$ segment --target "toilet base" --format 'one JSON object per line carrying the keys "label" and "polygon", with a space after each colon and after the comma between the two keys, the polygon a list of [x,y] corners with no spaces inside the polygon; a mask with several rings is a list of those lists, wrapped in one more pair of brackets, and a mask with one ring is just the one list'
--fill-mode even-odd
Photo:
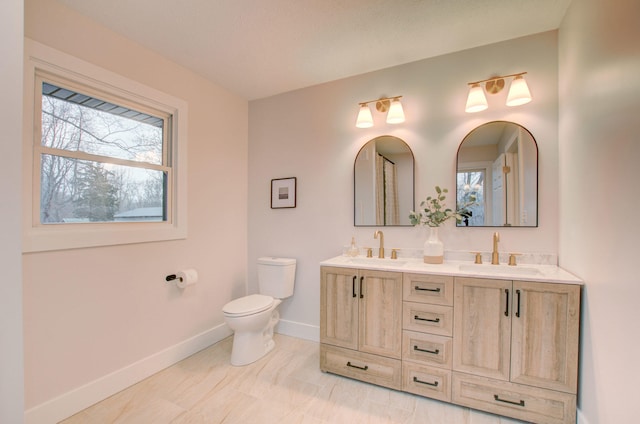
{"label": "toilet base", "polygon": [[242,366],[250,364],[260,359],[269,353],[275,346],[275,342],[273,339],[273,330],[280,318],[277,309],[273,313],[267,328],[261,331],[236,331],[234,334],[230,365],[237,366]]}

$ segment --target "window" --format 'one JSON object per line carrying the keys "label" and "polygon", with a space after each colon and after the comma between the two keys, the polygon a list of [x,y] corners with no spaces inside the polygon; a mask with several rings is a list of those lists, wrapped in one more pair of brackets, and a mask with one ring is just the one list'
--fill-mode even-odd
{"label": "window", "polygon": [[30,120],[33,133],[26,134],[27,153],[30,157],[29,175],[25,174],[25,193],[33,194],[26,201],[26,210],[31,212],[25,226],[25,252],[175,239],[186,237],[186,104],[180,100],[29,40],[25,44],[29,51],[29,66],[25,67],[27,86],[32,95],[25,99],[25,118]]}
{"label": "window", "polygon": [[39,224],[139,221],[167,221],[167,193],[171,191],[171,168],[167,152],[171,141],[167,130],[171,124],[171,116],[159,111],[147,110],[140,105],[130,105],[102,93],[96,98],[88,87],[72,90],[71,85],[44,75],[38,75],[35,82],[40,89],[41,104],[40,123],[41,142],[35,141],[34,151],[40,162],[34,180],[40,182],[39,211]]}
{"label": "window", "polygon": [[476,170],[463,170],[457,172],[457,205],[463,205],[469,203],[475,198],[475,202],[472,206],[468,207],[463,220],[458,226],[481,226],[485,224],[485,187],[486,173],[484,169]]}

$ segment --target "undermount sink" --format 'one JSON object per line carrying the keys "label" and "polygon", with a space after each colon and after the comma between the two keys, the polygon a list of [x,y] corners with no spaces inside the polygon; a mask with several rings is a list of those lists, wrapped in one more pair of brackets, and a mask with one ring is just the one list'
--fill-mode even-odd
{"label": "undermount sink", "polygon": [[507,274],[530,275],[540,275],[542,274],[540,270],[536,268],[523,266],[518,266],[482,264],[462,264],[458,266],[460,271],[477,273],[490,275],[499,274]]}
{"label": "undermount sink", "polygon": [[387,258],[383,259],[381,258],[359,257],[355,257],[348,260],[351,263],[365,265],[369,265],[392,266],[403,266],[407,261],[396,259],[391,259]]}

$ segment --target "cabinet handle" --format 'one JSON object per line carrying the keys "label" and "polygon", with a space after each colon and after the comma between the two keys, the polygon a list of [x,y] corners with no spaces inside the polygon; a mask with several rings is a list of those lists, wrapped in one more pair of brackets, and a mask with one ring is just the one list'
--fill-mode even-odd
{"label": "cabinet handle", "polygon": [[357,276],[353,276],[352,285],[352,296],[354,299],[357,295],[355,289],[356,291],[355,285],[356,287],[356,282]]}
{"label": "cabinet handle", "polygon": [[363,284],[364,276],[363,276],[361,277],[360,278],[360,288],[359,286],[360,292],[360,298],[362,299],[364,297],[363,292]]}
{"label": "cabinet handle", "polygon": [[440,322],[440,318],[430,319],[426,318],[422,318],[417,315],[415,315],[414,318],[415,320],[424,321],[432,322],[436,323]]}
{"label": "cabinet handle", "polygon": [[504,314],[505,316],[509,316],[509,290],[505,288],[506,306]]}
{"label": "cabinet handle", "polygon": [[434,289],[430,288],[422,288],[416,285],[414,289],[417,291],[426,291],[439,293],[442,290],[439,287]]}
{"label": "cabinet handle", "polygon": [[422,349],[420,348],[416,345],[414,345],[414,351],[424,352],[426,353],[435,354],[435,355],[439,354],[439,349],[432,350]]}
{"label": "cabinet handle", "polygon": [[515,315],[516,317],[520,317],[520,306],[521,292],[520,290],[516,290],[517,300],[517,306]]}
{"label": "cabinet handle", "polygon": [[523,407],[525,406],[525,401],[523,400],[518,401],[520,402],[516,402],[499,398],[499,395],[495,394],[494,395],[494,399],[497,401]]}
{"label": "cabinet handle", "polygon": [[418,378],[414,376],[413,378],[413,382],[428,385],[433,387],[437,387],[438,385],[438,381],[436,381],[433,383],[428,382],[419,380]]}
{"label": "cabinet handle", "polygon": [[365,367],[359,367],[361,366],[353,365],[349,360],[346,365],[349,367],[350,367],[366,371],[367,369],[368,371],[368,365],[363,366]]}

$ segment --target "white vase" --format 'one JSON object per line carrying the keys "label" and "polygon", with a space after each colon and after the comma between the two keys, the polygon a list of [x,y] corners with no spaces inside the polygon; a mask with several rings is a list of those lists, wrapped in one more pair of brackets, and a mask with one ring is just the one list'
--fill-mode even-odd
{"label": "white vase", "polygon": [[444,255],[444,246],[442,242],[438,236],[438,227],[429,227],[430,231],[428,239],[424,242],[424,263],[433,264],[439,264],[443,263]]}

